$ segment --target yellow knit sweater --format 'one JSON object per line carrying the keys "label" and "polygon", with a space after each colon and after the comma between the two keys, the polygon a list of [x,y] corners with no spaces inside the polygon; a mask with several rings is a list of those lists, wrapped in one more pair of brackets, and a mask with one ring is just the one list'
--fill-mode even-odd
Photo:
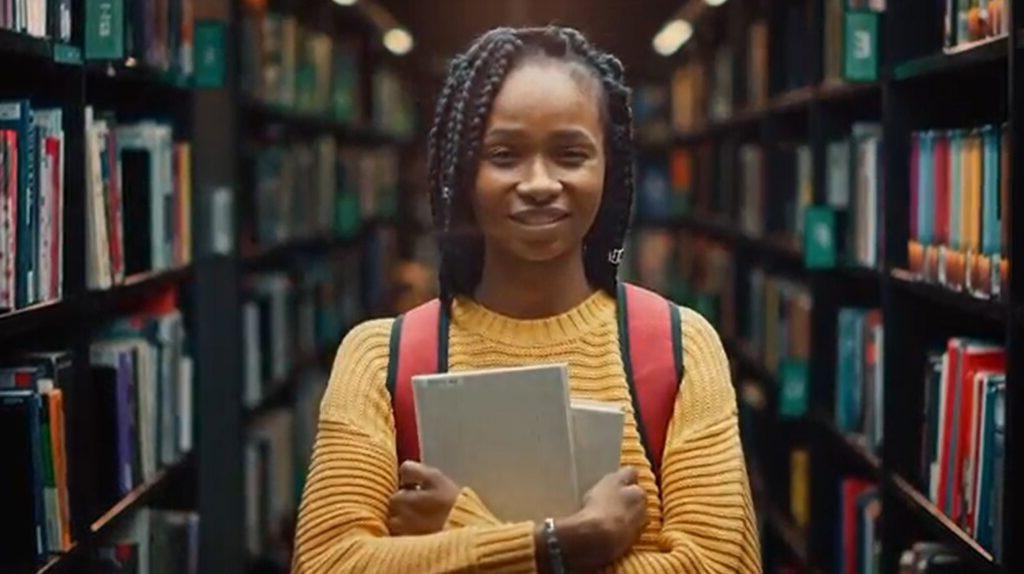
{"label": "yellow knit sweater", "polygon": [[[299,517],[293,571],[302,574],[335,572],[414,573],[441,572],[535,572],[533,523],[501,523],[468,487],[463,489],[442,532],[425,536],[390,537],[387,528],[388,499],[397,489],[394,424],[386,382],[391,319],[361,324],[345,338],[337,355],[321,409],[318,435]],[[611,567],[611,571],[627,573],[711,572],[760,572],[759,544],[738,430],[736,404],[725,354],[713,328],[699,314],[684,308],[681,317],[685,373],[668,431],[664,455],[661,496],[642,447],[634,417],[627,416],[621,461],[639,469],[641,486],[646,490],[649,524],[632,551]],[[600,291],[569,312],[549,319],[522,321],[501,316],[465,299],[454,304],[450,337],[449,366],[452,371],[562,362],[569,364],[572,396],[618,403],[629,413],[633,411],[620,356],[614,299]]]}

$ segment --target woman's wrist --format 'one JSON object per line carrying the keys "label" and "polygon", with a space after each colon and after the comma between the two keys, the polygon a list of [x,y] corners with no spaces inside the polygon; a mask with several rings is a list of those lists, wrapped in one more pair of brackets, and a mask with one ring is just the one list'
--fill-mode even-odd
{"label": "woman's wrist", "polygon": [[[600,539],[600,529],[596,528],[594,521],[589,519],[581,512],[569,517],[554,520],[554,533],[557,538],[562,562],[566,571],[571,572],[586,571],[591,568],[602,566],[606,562],[602,557],[602,543]],[[541,574],[554,574],[551,550],[548,542],[544,524],[540,523],[536,527],[534,537],[535,542],[537,571]]]}

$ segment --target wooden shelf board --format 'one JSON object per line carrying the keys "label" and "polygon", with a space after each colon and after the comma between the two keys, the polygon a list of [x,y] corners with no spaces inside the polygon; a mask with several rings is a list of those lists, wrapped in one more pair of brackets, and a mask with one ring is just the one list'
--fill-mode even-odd
{"label": "wooden shelf board", "polygon": [[942,286],[918,280],[913,274],[905,270],[895,269],[890,271],[890,275],[893,285],[926,301],[976,317],[982,317],[1000,323],[1004,323],[1009,319],[1010,311],[1009,305],[1002,301],[987,300],[978,298],[964,292],[956,292]]}
{"label": "wooden shelf board", "polygon": [[91,524],[89,530],[93,538],[101,537],[117,520],[126,515],[127,512],[140,506],[153,499],[158,492],[171,483],[173,478],[177,477],[186,467],[190,466],[192,459],[191,453],[185,455],[175,463],[159,470],[152,480],[139,485],[105,512]]}
{"label": "wooden shelf board", "polygon": [[928,529],[943,542],[951,545],[979,571],[988,572],[996,572],[1000,569],[999,564],[995,562],[993,555],[984,548],[933,504],[930,500],[907,481],[895,473],[887,477],[886,485],[895,493],[897,498],[917,514]]}
{"label": "wooden shelf board", "polygon": [[319,352],[308,355],[297,361],[286,376],[267,385],[268,390],[258,404],[246,410],[245,417],[250,421],[270,411],[287,403],[300,381],[301,374],[314,367],[325,365],[333,356],[333,348]]}
{"label": "wooden shelf board", "polygon": [[865,447],[841,432],[824,412],[820,410],[814,410],[811,415],[811,420],[829,436],[839,452],[843,452],[848,459],[853,461],[864,469],[868,470],[875,480],[880,481],[883,476],[883,466],[880,458]]}
{"label": "wooden shelf board", "polygon": [[1004,36],[979,43],[952,53],[942,52],[921,57],[897,64],[892,71],[892,77],[897,81],[902,81],[934,77],[951,74],[971,67],[998,62],[1008,57],[1008,39]]}
{"label": "wooden shelf board", "polygon": [[0,55],[5,56],[11,56],[11,55],[36,59],[51,59],[53,51],[52,43],[49,39],[33,37],[27,34],[4,29],[0,29]]}
{"label": "wooden shelf board", "polygon": [[406,142],[395,136],[384,133],[375,128],[347,123],[329,116],[287,109],[287,108],[262,102],[250,98],[244,100],[239,108],[249,116],[266,122],[282,124],[305,131],[318,132],[333,132],[344,140],[354,143],[369,145],[400,145]]}

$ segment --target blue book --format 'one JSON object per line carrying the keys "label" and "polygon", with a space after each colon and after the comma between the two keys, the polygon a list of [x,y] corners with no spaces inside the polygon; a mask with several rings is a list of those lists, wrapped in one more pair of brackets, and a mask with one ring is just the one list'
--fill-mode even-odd
{"label": "blue book", "polygon": [[982,212],[982,253],[989,256],[998,254],[1001,250],[1001,243],[1002,227],[1000,223],[1000,215],[1001,199],[1000,195],[1001,127],[993,124],[982,128],[983,156],[983,189]]}
{"label": "blue book", "polygon": [[863,325],[866,313],[863,309],[844,308],[839,311],[838,324],[838,356],[835,413],[836,427],[843,432],[854,432],[859,430],[861,407],[861,383],[863,376],[863,358],[864,350]]}
{"label": "blue book", "polygon": [[116,410],[117,414],[118,442],[117,451],[118,455],[118,489],[122,496],[129,494],[133,489],[138,476],[136,469],[136,446],[139,435],[137,431],[135,375],[135,368],[132,352],[128,350],[123,350],[117,353],[117,405]]}
{"label": "blue book", "polygon": [[[44,506],[44,486],[41,418],[43,414],[43,405],[41,397],[38,392],[25,390],[8,390],[0,392],[0,414],[17,418],[10,423],[22,426],[17,429],[5,429],[14,432],[5,438],[20,441],[27,440],[27,444],[18,445],[19,453],[28,457],[15,461],[10,461],[17,470],[11,474],[21,478],[19,485],[27,488],[4,494],[21,497],[28,493],[31,498],[30,502],[19,498],[14,506],[31,513],[32,527],[32,553],[37,560],[45,559],[47,552],[46,516]],[[5,520],[10,520],[22,525],[23,516],[5,516]],[[14,543],[29,541],[27,536]],[[17,555],[27,548],[18,548]],[[0,555],[0,562],[7,557]],[[27,471],[27,477],[20,473]],[[6,545],[0,545],[7,550]],[[22,464],[28,467],[23,469]]]}
{"label": "blue book", "polygon": [[36,133],[31,105],[28,100],[0,102],[0,130],[12,130],[17,133],[18,145],[18,205],[15,306],[24,307],[36,302],[36,268],[38,244],[38,188],[36,178]]}
{"label": "blue book", "polygon": [[918,189],[918,228],[919,240],[922,245],[932,245],[935,241],[935,185],[934,168],[935,132],[928,131],[919,134],[919,166]]}
{"label": "blue book", "polygon": [[988,377],[985,382],[981,414],[982,432],[981,443],[978,448],[978,462],[980,466],[975,500],[977,505],[977,526],[976,537],[979,543],[988,550],[992,551],[995,526],[992,521],[994,517],[992,496],[996,483],[1001,481],[1001,477],[995,474],[996,457],[994,453],[996,444],[997,420],[1000,425],[1005,425],[1005,413],[1003,409],[1005,398],[1005,375]]}

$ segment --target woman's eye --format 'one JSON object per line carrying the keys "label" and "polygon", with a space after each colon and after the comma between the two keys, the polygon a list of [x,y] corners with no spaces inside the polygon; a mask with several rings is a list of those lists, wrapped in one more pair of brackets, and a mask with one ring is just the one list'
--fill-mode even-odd
{"label": "woman's eye", "polygon": [[514,164],[516,162],[517,158],[516,154],[510,149],[506,148],[496,148],[489,151],[487,155],[489,161],[497,165],[505,166]]}
{"label": "woman's eye", "polygon": [[561,152],[558,157],[561,162],[570,165],[581,165],[589,159],[589,155],[584,150],[570,149]]}

